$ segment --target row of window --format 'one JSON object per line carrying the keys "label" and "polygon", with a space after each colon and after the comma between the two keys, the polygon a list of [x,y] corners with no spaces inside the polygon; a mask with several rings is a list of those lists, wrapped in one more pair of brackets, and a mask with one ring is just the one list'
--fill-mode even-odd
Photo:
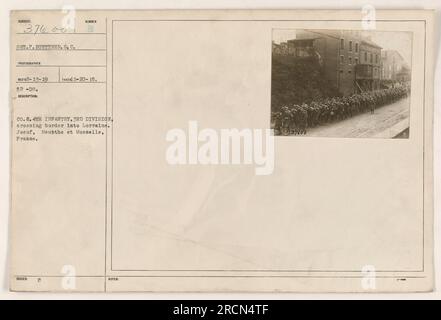
{"label": "row of window", "polygon": [[[345,58],[342,54],[340,57],[340,62],[342,65],[345,61]],[[351,65],[352,63],[352,57],[349,57],[348,60],[348,64]],[[354,60],[354,64],[357,65],[358,63],[358,58],[355,58]]]}
{"label": "row of window", "polygon": [[[348,51],[351,52],[352,52],[353,46],[353,41],[351,40],[349,40],[349,46]],[[343,50],[345,46],[345,40],[343,39],[341,39],[340,48],[341,49]],[[373,54],[371,53],[369,53],[369,59],[370,63],[373,63]],[[357,43],[355,43],[355,52],[358,53],[359,51],[359,44]],[[367,63],[368,60],[368,57],[367,52],[364,52],[364,59]],[[375,54],[375,63],[378,63],[378,54]],[[344,61],[344,57],[342,62],[343,63]]]}
{"label": "row of window", "polygon": [[[353,42],[351,39],[349,42],[349,46],[348,50],[351,51],[352,51],[353,47]],[[344,39],[341,39],[340,49],[344,49],[345,43],[344,44]],[[355,52],[358,53],[359,49],[359,44],[357,43],[355,43]]]}
{"label": "row of window", "polygon": [[[369,53],[369,59],[370,63],[373,63],[373,57],[374,55],[371,53]],[[368,60],[368,56],[367,52],[364,52],[364,60],[366,61]],[[378,63],[378,54],[375,54],[375,59],[375,63]]]}
{"label": "row of window", "polygon": [[[373,73],[374,77],[376,77],[378,72],[377,68],[373,68]],[[351,74],[352,72],[352,70],[348,70],[348,74]],[[344,71],[342,70],[338,71],[341,73],[339,74],[343,74]]]}
{"label": "row of window", "polygon": [[[369,59],[370,63],[373,63],[373,58],[375,55],[375,63],[378,63],[378,54],[373,55],[372,53],[369,53]],[[368,60],[368,53],[366,52],[364,52],[364,61],[367,62]],[[345,61],[345,59],[344,55],[341,55],[340,58],[340,63],[342,63],[342,65]],[[352,57],[349,57],[349,64],[352,64]],[[358,64],[358,58],[355,58],[355,64]]]}

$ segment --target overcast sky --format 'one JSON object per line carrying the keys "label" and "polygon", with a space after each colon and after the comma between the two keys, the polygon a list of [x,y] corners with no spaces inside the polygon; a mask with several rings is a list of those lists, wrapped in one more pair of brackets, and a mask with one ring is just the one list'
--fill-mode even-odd
{"label": "overcast sky", "polygon": [[[412,32],[378,31],[364,31],[363,34],[366,35],[370,35],[372,40],[373,41],[383,48],[383,50],[397,50],[402,56],[410,67],[411,63],[412,37]],[[275,43],[283,42],[291,39],[295,39],[296,35],[296,30],[290,29],[277,29],[273,31],[273,39]]]}
{"label": "overcast sky", "polygon": [[397,50],[405,60],[410,67],[411,63],[412,39],[412,32],[378,32],[374,31],[368,33],[371,34],[371,39],[380,46],[381,46],[383,50]]}

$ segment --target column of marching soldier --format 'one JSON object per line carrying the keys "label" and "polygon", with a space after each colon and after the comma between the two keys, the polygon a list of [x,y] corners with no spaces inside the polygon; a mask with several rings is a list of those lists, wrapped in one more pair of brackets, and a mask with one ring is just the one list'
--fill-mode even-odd
{"label": "column of marching soldier", "polygon": [[410,88],[403,86],[398,87],[383,89],[355,94],[350,96],[326,98],[318,101],[313,101],[308,104],[304,103],[300,105],[283,105],[280,110],[272,113],[272,121],[274,126],[275,134],[289,135],[294,133],[295,135],[306,134],[306,129],[319,125],[345,119],[364,112],[369,111],[373,113],[376,108],[392,103],[408,95]]}

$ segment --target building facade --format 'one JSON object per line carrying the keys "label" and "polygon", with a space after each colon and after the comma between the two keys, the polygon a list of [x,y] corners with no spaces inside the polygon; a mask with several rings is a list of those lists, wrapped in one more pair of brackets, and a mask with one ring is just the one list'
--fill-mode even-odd
{"label": "building facade", "polygon": [[318,58],[323,70],[323,73],[327,80],[335,84],[341,94],[348,95],[367,90],[375,90],[380,88],[381,70],[381,47],[376,44],[369,39],[362,36],[360,31],[338,30],[298,30],[296,33],[296,38],[280,44],[279,45],[273,44],[273,52],[280,54],[286,54],[301,58],[314,55]]}
{"label": "building facade", "polygon": [[359,63],[356,68],[356,85],[360,87],[361,91],[371,90],[375,90],[380,89],[380,85],[382,65],[381,52],[381,47],[376,44],[369,39],[363,39],[360,43],[360,52]]}
{"label": "building facade", "polygon": [[406,81],[410,80],[410,69],[404,59],[397,50],[383,50],[381,54],[382,54],[382,59],[383,63],[382,68],[382,79],[386,80],[395,81]]}
{"label": "building facade", "polygon": [[404,65],[399,72],[396,73],[395,81],[402,83],[409,83],[411,80],[411,72],[410,68],[406,65]]}

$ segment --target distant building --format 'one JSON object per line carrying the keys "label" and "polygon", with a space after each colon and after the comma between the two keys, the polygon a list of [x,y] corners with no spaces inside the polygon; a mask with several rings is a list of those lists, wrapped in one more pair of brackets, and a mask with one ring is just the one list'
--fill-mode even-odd
{"label": "distant building", "polygon": [[280,55],[286,55],[288,54],[288,50],[287,43],[285,42],[278,44],[277,44],[273,42],[272,45],[273,54]]}
{"label": "distant building", "polygon": [[411,71],[409,67],[406,66],[408,65],[403,65],[400,71],[396,73],[395,78],[396,81],[401,82],[410,82],[411,78]]}
{"label": "distant building", "polygon": [[280,54],[285,54],[294,56],[299,58],[311,56],[316,56],[319,60],[322,66],[325,77],[337,86],[338,90],[344,95],[348,95],[365,90],[374,90],[380,88],[381,66],[381,47],[370,40],[362,37],[360,31],[320,30],[299,30],[296,34],[296,39],[288,40],[285,47],[284,43],[279,44],[284,47],[273,47],[273,52]]}
{"label": "distant building", "polygon": [[382,79],[384,80],[399,81],[403,81],[402,79],[406,79],[405,81],[410,81],[410,70],[405,61],[398,51],[394,50],[383,50],[382,53]]}

